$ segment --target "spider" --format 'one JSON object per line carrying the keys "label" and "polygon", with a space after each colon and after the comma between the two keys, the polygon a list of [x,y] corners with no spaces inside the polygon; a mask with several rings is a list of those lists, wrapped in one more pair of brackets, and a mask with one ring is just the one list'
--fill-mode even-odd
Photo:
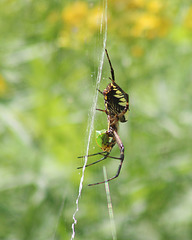
{"label": "spider", "polygon": [[[102,158],[92,163],[86,165],[85,167],[87,167],[102,161],[108,158],[116,159],[120,160],[120,162],[116,175],[104,181],[91,184],[87,186],[91,186],[100,184],[111,181],[119,176],[124,159],[124,147],[122,142],[118,134],[118,130],[119,122],[126,122],[127,120],[125,115],[129,109],[129,98],[128,94],[123,91],[115,81],[115,76],[113,68],[108,54],[107,49],[105,49],[106,55],[110,66],[111,72],[111,78],[109,78],[111,81],[103,92],[98,89],[99,92],[104,96],[104,100],[105,110],[99,109],[95,109],[106,113],[108,122],[108,129],[106,130],[96,131],[96,144],[104,151],[93,154],[87,156],[88,157],[99,155],[103,156]],[[109,155],[112,149],[117,142],[120,152],[120,157],[113,157]],[[81,156],[78,158],[83,158],[85,156]],[[78,169],[83,168],[79,167]]]}

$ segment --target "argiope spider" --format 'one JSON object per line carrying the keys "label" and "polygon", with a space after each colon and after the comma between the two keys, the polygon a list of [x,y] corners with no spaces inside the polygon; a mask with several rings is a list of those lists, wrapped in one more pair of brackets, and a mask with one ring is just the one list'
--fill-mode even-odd
{"label": "argiope spider", "polygon": [[[112,82],[108,84],[106,88],[103,92],[98,89],[98,90],[104,97],[105,106],[105,110],[100,109],[96,109],[96,110],[104,112],[107,114],[108,126],[107,130],[96,131],[96,141],[98,146],[104,151],[93,154],[87,156],[88,157],[98,155],[102,155],[102,158],[92,163],[86,165],[85,167],[87,167],[102,161],[106,159],[106,158],[119,159],[120,163],[116,175],[104,181],[91,184],[87,185],[90,186],[96,185],[110,181],[118,177],[120,173],[124,158],[124,147],[122,142],[118,134],[118,128],[119,122],[126,122],[127,120],[125,116],[126,113],[129,109],[129,97],[127,93],[126,93],[116,84],[115,79],[114,70],[111,63],[107,50],[105,48],[106,56],[107,56],[111,71],[111,78],[109,78]],[[120,152],[120,157],[113,157],[109,155],[112,149],[117,142]],[[78,157],[83,159],[84,156]],[[79,169],[83,167],[79,167]]]}

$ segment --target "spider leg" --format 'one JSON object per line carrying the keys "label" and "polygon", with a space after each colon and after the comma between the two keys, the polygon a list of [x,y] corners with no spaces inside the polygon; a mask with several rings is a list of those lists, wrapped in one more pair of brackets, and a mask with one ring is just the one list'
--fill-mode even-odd
{"label": "spider leg", "polygon": [[80,156],[76,157],[78,158],[91,157],[91,156],[100,155],[105,153],[109,153],[107,152],[104,151],[100,152],[88,155]]}
{"label": "spider leg", "polygon": [[101,109],[97,109],[95,110],[101,111],[106,113],[106,110]]}
{"label": "spider leg", "polygon": [[109,79],[113,82],[115,82],[110,76]]}
{"label": "spider leg", "polygon": [[96,89],[102,94],[103,96],[103,93],[100,89]]}
{"label": "spider leg", "polygon": [[109,57],[107,50],[106,48],[105,50],[108,60],[111,70],[111,73],[112,79],[111,79],[114,83],[115,81],[115,79],[114,70],[112,66],[112,64]]}
{"label": "spider leg", "polygon": [[92,186],[100,184],[111,181],[112,180],[118,177],[120,173],[124,159],[124,147],[122,142],[116,131],[114,129],[114,133],[113,131],[115,137],[120,150],[120,158],[119,158],[121,162],[120,162],[116,175],[110,178],[105,181],[100,182],[96,183],[90,184],[87,186]]}
{"label": "spider leg", "polygon": [[[92,163],[86,165],[85,167],[87,167],[95,164],[104,160],[108,157],[110,156],[107,156],[111,153],[109,152],[98,152],[100,153],[90,154],[92,155],[87,155],[87,157],[98,155],[100,155],[105,156],[100,159]],[[83,168],[83,166],[82,166],[80,167],[76,168],[79,169]],[[77,158],[82,158],[86,156],[81,156]],[[111,158],[113,158],[112,156]]]}
{"label": "spider leg", "polygon": [[[121,160],[121,159],[117,157],[109,156],[110,152],[99,152],[99,153],[88,155],[87,156],[88,157],[97,155],[101,155],[104,156],[104,157],[92,163],[86,165],[85,167],[87,167],[93,165],[106,159],[107,158],[115,159],[120,160]],[[80,167],[76,168],[79,169],[83,168],[83,166],[82,166]],[[82,158],[86,156],[80,156],[80,157],[77,158]]]}

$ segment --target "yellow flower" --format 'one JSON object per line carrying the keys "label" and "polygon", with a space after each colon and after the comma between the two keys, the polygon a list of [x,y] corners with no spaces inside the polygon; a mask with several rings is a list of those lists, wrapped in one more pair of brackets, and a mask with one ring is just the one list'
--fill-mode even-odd
{"label": "yellow flower", "polygon": [[184,26],[190,29],[192,29],[192,7],[190,7],[186,15],[184,22]]}
{"label": "yellow flower", "polygon": [[145,3],[145,0],[135,0],[127,1],[125,0],[127,3],[128,8],[133,9],[141,8],[144,7]]}
{"label": "yellow flower", "polygon": [[71,5],[70,5],[65,8],[64,9],[62,15],[64,22],[65,23],[72,26],[78,26],[82,24],[82,21],[84,21],[86,16],[87,16],[88,12],[88,7],[86,3],[84,2],[78,1]]}
{"label": "yellow flower", "polygon": [[80,46],[83,43],[90,41],[92,37],[99,28],[101,24],[101,19],[103,10],[101,8],[97,7],[91,8],[89,10],[87,3],[85,2],[78,1],[64,8],[62,15],[62,17],[64,24],[63,30],[61,32],[58,42],[59,45],[63,47],[67,47],[72,46],[76,48]]}
{"label": "yellow flower", "polygon": [[135,25],[132,30],[132,35],[136,37],[138,37],[144,34],[145,33],[146,33],[157,28],[159,24],[159,18],[153,15],[148,14],[146,13],[145,15],[145,13],[141,15],[140,14],[136,22],[135,21]]}
{"label": "yellow flower", "polygon": [[152,13],[158,13],[162,8],[162,3],[159,1],[155,0],[153,1],[149,1],[147,5],[148,10]]}
{"label": "yellow flower", "polygon": [[94,10],[93,8],[88,16],[87,22],[90,29],[94,30],[99,29],[101,22],[101,21],[103,10],[98,8],[94,8]]}
{"label": "yellow flower", "polygon": [[135,21],[135,23],[131,31],[131,35],[135,37],[140,37],[144,35],[145,36],[150,39],[157,37],[162,37],[166,34],[169,27],[169,23],[168,20],[156,15],[148,13],[144,13],[137,16],[137,21]]}
{"label": "yellow flower", "polygon": [[116,10],[120,10],[124,11],[126,9],[133,9],[142,8],[145,4],[145,0],[111,0],[110,2]]}
{"label": "yellow flower", "polygon": [[149,30],[157,28],[159,24],[159,18],[157,16],[148,14],[144,14],[140,17],[139,22],[140,23],[138,23],[140,27],[141,31]]}

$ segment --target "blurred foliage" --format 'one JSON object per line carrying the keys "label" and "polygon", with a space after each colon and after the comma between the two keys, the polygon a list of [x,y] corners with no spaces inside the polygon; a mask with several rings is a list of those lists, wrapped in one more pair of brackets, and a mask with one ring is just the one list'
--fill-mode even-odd
{"label": "blurred foliage", "polygon": [[[47,1],[1,0],[0,5],[0,124],[0,157],[1,161],[0,176],[0,239],[8,240],[57,239],[70,239],[72,221],[81,173],[76,168],[84,162],[76,157],[85,153],[87,138],[86,130],[89,122],[89,115],[95,89],[95,85],[102,43],[101,21],[103,16],[103,2],[94,0],[80,1]],[[125,161],[119,178],[110,183],[111,193],[118,239],[145,240],[188,240],[192,239],[192,196],[191,185],[192,181],[191,146],[192,136],[191,132],[192,124],[192,69],[192,4],[186,0],[109,0],[108,5],[108,30],[107,47],[115,71],[117,82],[130,96],[130,117],[127,123],[120,126],[120,135],[125,146]],[[119,163],[110,159],[105,162],[86,169],[84,187],[77,216],[76,239],[111,239],[111,233],[104,186],[87,187],[88,183],[99,181],[103,179],[102,165],[106,163],[108,176],[113,176]],[[107,127],[106,115],[97,112],[94,129],[102,129]],[[109,83],[110,69],[105,58],[101,90]],[[98,151],[93,134],[91,142],[90,153]],[[103,107],[103,99],[99,95],[98,107]],[[113,150],[113,155],[118,157],[119,151],[117,147]]]}

